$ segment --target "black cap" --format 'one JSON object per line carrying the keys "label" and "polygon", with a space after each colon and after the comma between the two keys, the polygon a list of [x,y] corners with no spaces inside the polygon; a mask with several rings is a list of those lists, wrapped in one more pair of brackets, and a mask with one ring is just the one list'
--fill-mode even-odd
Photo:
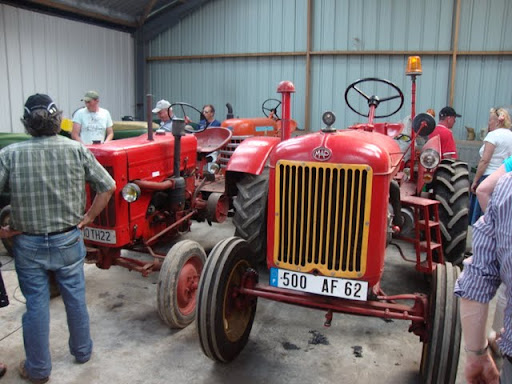
{"label": "black cap", "polygon": [[53,101],[48,95],[44,94],[35,94],[27,98],[24,108],[25,112],[24,113],[25,116],[29,115],[36,110],[47,110],[51,114],[57,113],[57,107]]}
{"label": "black cap", "polygon": [[452,107],[446,106],[447,107],[442,108],[439,114],[440,118],[447,117],[447,116],[462,117],[461,115],[456,113],[456,112]]}

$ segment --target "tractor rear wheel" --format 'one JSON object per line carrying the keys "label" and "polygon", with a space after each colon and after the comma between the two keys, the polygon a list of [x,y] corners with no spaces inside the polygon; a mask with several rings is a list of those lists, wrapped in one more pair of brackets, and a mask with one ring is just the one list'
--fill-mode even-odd
{"label": "tractor rear wheel", "polygon": [[158,280],[157,289],[157,306],[160,317],[164,322],[172,328],[180,329],[186,327],[194,320],[196,312],[196,295],[201,273],[206,260],[206,254],[204,250],[197,242],[189,240],[183,240],[174,245],[167,254],[161,268]]}
{"label": "tractor rear wheel", "polygon": [[466,249],[466,243],[469,219],[468,217],[469,209],[469,188],[470,188],[467,164],[462,162],[450,159],[445,159],[441,163],[436,171],[432,185],[433,191],[434,199],[440,202],[439,211],[440,226],[441,232],[444,256],[445,260],[457,265],[462,263]]}
{"label": "tractor rear wheel", "polygon": [[459,358],[461,337],[461,325],[459,315],[459,299],[453,293],[456,280],[460,273],[460,268],[449,263],[443,265],[438,263],[433,275],[428,318],[428,339],[424,342],[420,370],[423,384],[433,384],[440,383],[451,384],[455,383]]}
{"label": "tractor rear wheel", "polygon": [[239,289],[247,273],[255,273],[251,256],[251,247],[248,242],[236,237],[231,237],[220,242],[214,247],[209,256],[201,278],[198,296],[197,321],[197,327],[201,346],[205,355],[215,361],[226,363],[232,361],[243,349],[247,343],[254,319],[257,305],[257,297],[240,294]]}
{"label": "tractor rear wheel", "polygon": [[267,212],[268,182],[269,176],[267,169],[260,175],[245,174],[237,184],[238,193],[233,203],[235,210],[235,214],[233,218],[233,222],[236,228],[235,235],[247,240],[253,250],[256,257],[256,262],[263,262],[266,256]]}
{"label": "tractor rear wheel", "polygon": [[[0,212],[0,226],[4,227],[10,224],[11,211],[11,207],[12,206],[8,205],[4,207],[3,207]],[[13,257],[12,248],[12,238],[2,238],[2,242],[9,256]]]}

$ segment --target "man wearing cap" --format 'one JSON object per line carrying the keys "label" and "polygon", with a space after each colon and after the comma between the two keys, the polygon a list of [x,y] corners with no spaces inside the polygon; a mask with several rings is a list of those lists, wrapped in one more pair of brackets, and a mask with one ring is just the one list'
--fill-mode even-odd
{"label": "man wearing cap", "polygon": [[156,113],[161,121],[160,124],[160,128],[166,131],[170,132],[172,128],[172,117],[173,115],[171,105],[167,100],[161,99],[163,100],[158,101],[155,107],[151,112]]}
{"label": "man wearing cap", "polygon": [[[22,317],[23,335],[26,359],[20,363],[19,372],[22,378],[33,383],[44,383],[48,381],[52,369],[49,342],[49,270],[54,272],[65,305],[70,336],[68,346],[77,363],[85,363],[90,359],[92,351],[88,314],[85,295],[85,280],[83,267],[86,251],[80,229],[91,223],[104,208],[115,190],[115,182],[85,146],[57,134],[60,130],[61,113],[48,95],[36,94],[29,97],[25,104],[22,122],[32,139],[7,146],[0,151],[0,193],[9,185],[11,197],[11,225],[0,228],[0,238],[13,237],[13,251],[20,289],[26,299],[26,311]],[[85,186],[86,182],[96,193],[93,203],[85,213]]]}
{"label": "man wearing cap", "polygon": [[439,114],[439,122],[432,133],[429,136],[429,140],[435,136],[440,136],[441,152],[441,156],[444,160],[446,158],[451,159],[457,159],[457,151],[455,141],[451,130],[456,121],[456,117],[461,117],[461,115],[456,113],[452,107],[447,106],[447,107],[442,108]]}
{"label": "man wearing cap", "polygon": [[99,94],[95,91],[88,91],[82,100],[85,104],[85,107],[76,111],[73,117],[73,127],[71,136],[74,140],[82,142],[84,144],[94,144],[106,142],[113,140],[114,135],[113,130],[113,123],[109,111],[99,106]]}

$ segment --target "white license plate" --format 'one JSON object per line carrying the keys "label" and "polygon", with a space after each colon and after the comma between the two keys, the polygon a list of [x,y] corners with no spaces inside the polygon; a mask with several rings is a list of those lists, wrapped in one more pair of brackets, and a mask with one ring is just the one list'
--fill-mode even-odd
{"label": "white license plate", "polygon": [[271,268],[270,273],[270,285],[275,287],[284,288],[311,293],[336,297],[355,300],[367,301],[368,282],[364,281],[336,278],[302,273],[275,268]]}
{"label": "white license plate", "polygon": [[92,241],[109,244],[116,244],[116,234],[115,230],[108,230],[89,227],[83,227],[83,235],[85,239]]}

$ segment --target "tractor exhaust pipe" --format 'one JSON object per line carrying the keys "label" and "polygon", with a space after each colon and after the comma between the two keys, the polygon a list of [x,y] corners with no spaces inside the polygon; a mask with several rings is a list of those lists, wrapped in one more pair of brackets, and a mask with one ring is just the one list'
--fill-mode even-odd
{"label": "tractor exhaust pipe", "polygon": [[173,117],[172,122],[172,134],[174,138],[174,150],[173,173],[174,188],[169,193],[169,197],[172,204],[178,207],[182,208],[185,203],[185,180],[180,174],[181,150],[181,140],[182,136],[185,136],[185,119]]}
{"label": "tractor exhaust pipe", "polygon": [[227,112],[226,119],[230,119],[234,118],[233,109],[231,104],[230,103],[226,103]]}
{"label": "tractor exhaust pipe", "polygon": [[281,140],[283,141],[289,139],[291,136],[291,126],[290,122],[291,116],[291,93],[295,92],[294,84],[290,81],[282,81],[278,86],[277,92],[282,94],[282,108],[281,131]]}
{"label": "tractor exhaust pipe", "polygon": [[152,95],[147,93],[146,98],[146,115],[147,123],[148,135],[148,139],[149,141],[153,141],[152,117]]}

